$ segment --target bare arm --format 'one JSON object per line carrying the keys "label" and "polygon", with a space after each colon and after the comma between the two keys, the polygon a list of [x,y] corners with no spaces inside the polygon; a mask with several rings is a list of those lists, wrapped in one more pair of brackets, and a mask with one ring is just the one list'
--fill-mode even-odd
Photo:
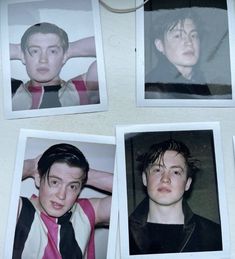
{"label": "bare arm", "polygon": [[20,60],[22,59],[21,50],[20,44],[11,44],[9,45],[10,51],[10,60]]}
{"label": "bare arm", "polygon": [[[112,198],[111,196],[107,196],[103,198],[94,198],[90,199],[90,203],[91,202],[95,212],[95,223],[98,224],[102,223],[103,224],[107,224],[109,223],[111,208],[111,202]],[[97,188],[105,191],[112,192],[113,180],[113,174],[106,172],[91,169],[88,174],[88,178],[87,185],[93,186]]]}
{"label": "bare arm", "polygon": [[67,52],[68,57],[67,59],[75,57],[96,57],[96,53],[95,42],[94,37],[88,37],[83,39],[82,39],[72,42],[69,43],[68,54]]}
{"label": "bare arm", "polygon": [[86,186],[87,185],[92,186],[98,189],[112,193],[113,179],[113,174],[111,173],[106,172],[93,169],[90,169],[88,173],[88,178]]}
{"label": "bare arm", "polygon": [[32,159],[28,159],[24,160],[23,171],[22,176],[22,180],[23,180],[30,177],[33,178],[34,178],[36,173],[38,173],[37,166],[39,160],[41,156],[41,155],[38,156]]}

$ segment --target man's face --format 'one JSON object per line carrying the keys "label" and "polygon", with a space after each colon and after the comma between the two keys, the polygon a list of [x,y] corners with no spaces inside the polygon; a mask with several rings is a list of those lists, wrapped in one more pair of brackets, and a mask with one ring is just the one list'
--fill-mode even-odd
{"label": "man's face", "polygon": [[147,190],[150,200],[154,202],[155,204],[163,206],[173,206],[182,202],[183,195],[190,187],[191,182],[191,178],[187,178],[187,168],[184,157],[180,154],[175,151],[169,151],[171,150],[165,152],[165,153],[161,160],[157,160],[151,165],[147,169],[142,175],[143,179],[143,183],[147,188]]}
{"label": "man's face", "polygon": [[49,178],[48,181],[46,176],[39,180],[39,205],[40,209],[50,216],[55,217],[59,217],[63,215],[68,211],[69,211],[74,204],[81,190],[82,186],[82,177],[84,176],[84,172],[80,168],[76,167],[71,167],[64,163],[54,163],[51,167],[49,174]]}
{"label": "man's face", "polygon": [[60,79],[59,75],[62,67],[66,60],[66,54],[63,50],[60,39],[56,34],[50,33],[46,34],[40,33],[35,33],[28,38],[27,44],[27,48],[23,56],[23,62],[26,66],[26,68],[28,75],[32,81],[34,85],[39,85],[41,84],[46,85],[50,85],[57,84]]}
{"label": "man's face", "polygon": [[200,49],[200,42],[198,32],[193,20],[187,18],[182,22],[178,22],[175,27],[172,28],[165,33],[163,41],[157,39],[155,42],[157,49],[165,55],[167,59],[181,71],[180,68],[185,67],[192,67],[198,62]]}

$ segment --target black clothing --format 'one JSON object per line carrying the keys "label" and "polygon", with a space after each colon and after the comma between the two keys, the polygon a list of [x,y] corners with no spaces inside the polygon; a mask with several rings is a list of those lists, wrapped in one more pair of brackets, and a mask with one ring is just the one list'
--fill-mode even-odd
{"label": "black clothing", "polygon": [[51,85],[49,86],[44,86],[44,93],[43,98],[41,103],[40,108],[50,108],[61,107],[61,104],[59,100],[59,96],[58,92],[61,88],[61,86],[59,85]]}
{"label": "black clothing", "polygon": [[[183,203],[183,211],[185,218],[184,224],[182,232],[180,232],[180,224],[179,226],[178,235],[177,232],[172,232],[172,236],[171,241],[173,238],[179,242],[178,246],[168,251],[155,243],[154,249],[152,244],[153,234],[149,229],[149,222],[148,224],[147,219],[149,208],[149,199],[147,196],[137,207],[134,212],[130,215],[129,220],[129,237],[130,253],[131,255],[157,253],[168,253],[191,252],[214,251],[222,250],[222,240],[221,229],[220,225],[212,221],[202,217],[193,213],[190,208],[184,200]],[[161,233],[156,231],[155,236],[159,235],[162,239]],[[164,228],[167,228],[166,224]],[[172,225],[169,226],[171,229]]]}
{"label": "black clothing", "polygon": [[150,72],[150,74],[146,76],[145,85],[145,98],[148,99],[204,99],[211,98],[211,93],[206,83],[203,75],[201,71],[195,67],[193,71],[192,78],[189,80],[183,77],[182,75],[173,64],[168,61],[168,59],[162,56],[159,61],[158,66]]}

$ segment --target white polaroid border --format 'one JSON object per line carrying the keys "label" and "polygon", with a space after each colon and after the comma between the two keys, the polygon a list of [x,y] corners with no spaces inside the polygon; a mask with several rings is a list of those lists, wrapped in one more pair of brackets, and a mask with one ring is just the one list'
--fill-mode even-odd
{"label": "white polaroid border", "polygon": [[[233,0],[227,0],[229,36],[230,56],[231,73],[232,95],[232,99],[146,99],[145,96],[145,57],[144,34],[145,36],[144,27],[144,6],[136,11],[136,102],[137,106],[142,107],[148,106],[153,107],[174,107],[178,106],[189,107],[226,107],[235,106],[235,49],[235,36],[233,32],[235,29],[235,4]],[[143,0],[136,0],[136,6],[137,6],[143,3]]]}
{"label": "white polaroid border", "polygon": [[[119,216],[120,243],[121,257],[123,259],[155,259],[156,257],[160,259],[184,259],[192,258],[199,259],[197,258],[217,259],[230,258],[230,238],[227,209],[227,204],[225,194],[225,188],[223,164],[222,159],[223,161],[222,147],[220,135],[220,126],[218,122],[199,122],[195,123],[182,123],[160,124],[154,124],[124,125],[116,126],[116,148],[118,184]],[[127,197],[126,165],[125,146],[125,134],[131,133],[158,132],[192,131],[193,130],[212,130],[213,132],[215,156],[217,176],[218,188],[219,210],[221,222],[222,238],[223,250],[221,251],[204,252],[176,253],[136,255],[130,255],[129,250],[128,216]]]}
{"label": "white polaroid border", "polygon": [[[99,4],[99,0],[90,0],[92,8],[92,14],[89,19],[93,19],[88,23],[93,24],[93,28],[96,47],[96,58],[89,58],[90,57],[80,58],[81,62],[81,73],[83,73],[84,68],[86,68],[96,59],[99,85],[99,91],[100,103],[96,104],[92,104],[72,106],[65,107],[51,108],[29,110],[13,111],[12,108],[11,79],[12,75],[9,48],[9,38],[8,15],[8,5],[14,3],[22,3],[26,4],[35,2],[35,0],[10,0],[12,1],[3,0],[0,4],[1,11],[0,15],[0,30],[2,62],[4,97],[4,112],[7,119],[34,117],[67,114],[86,113],[104,111],[108,109],[107,91],[105,73],[102,39],[100,17]],[[74,71],[74,67],[79,67],[76,63],[76,58],[67,61],[60,74],[72,73],[69,71]],[[79,29],[76,25],[88,27],[88,24],[84,22],[82,17],[77,16],[76,20],[76,24],[74,23],[74,33],[77,29],[79,34]],[[64,20],[60,18],[49,17],[45,21],[54,22],[60,26],[62,25],[57,23]],[[76,35],[71,35],[74,39],[69,41],[77,40]],[[93,35],[84,35],[84,37],[91,36]],[[79,70],[75,76],[80,73]],[[20,80],[22,78],[15,78]],[[71,78],[64,78],[67,80]],[[39,20],[36,22],[40,22],[40,18]],[[56,7],[56,0],[55,5]]]}
{"label": "white polaroid border", "polygon": [[[116,152],[115,138],[110,136],[103,136],[82,134],[59,132],[21,129],[19,136],[13,180],[7,227],[4,249],[4,258],[8,259],[12,258],[13,245],[19,196],[23,194],[29,198],[35,191],[37,189],[31,186],[34,186],[32,179],[27,179],[32,182],[24,183],[21,181],[24,159],[35,157],[43,152],[52,145],[60,143],[68,143],[77,146],[83,152],[87,159],[91,168],[108,172],[113,173],[114,171],[113,190],[116,194],[112,195],[112,199],[110,223],[109,230],[105,229],[106,233],[102,234],[98,228],[97,237],[95,233],[96,251],[96,258],[104,259],[104,252],[105,252],[108,258],[112,258],[112,253],[116,252],[112,250],[115,246],[117,233],[117,219],[118,221],[117,213],[117,183],[115,170]],[[80,194],[80,198],[103,197],[106,196],[103,194],[85,187]],[[103,245],[107,246],[107,251],[101,251],[99,250],[103,243]]]}

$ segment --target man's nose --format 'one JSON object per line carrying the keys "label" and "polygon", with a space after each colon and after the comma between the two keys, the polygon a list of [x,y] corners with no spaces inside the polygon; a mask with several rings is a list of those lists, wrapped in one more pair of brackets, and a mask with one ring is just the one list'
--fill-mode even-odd
{"label": "man's nose", "polygon": [[164,171],[162,174],[161,178],[161,182],[164,183],[170,183],[171,181],[170,176],[168,171]]}
{"label": "man's nose", "polygon": [[58,189],[57,193],[57,197],[61,200],[64,200],[66,197],[66,187],[64,186],[60,186]]}
{"label": "man's nose", "polygon": [[40,60],[38,60],[42,63],[47,63],[48,61],[48,57],[46,52],[44,51],[43,50],[40,54]]}
{"label": "man's nose", "polygon": [[186,34],[185,34],[183,38],[184,39],[184,43],[186,44],[190,44],[188,45],[192,44],[192,37],[190,35]]}

